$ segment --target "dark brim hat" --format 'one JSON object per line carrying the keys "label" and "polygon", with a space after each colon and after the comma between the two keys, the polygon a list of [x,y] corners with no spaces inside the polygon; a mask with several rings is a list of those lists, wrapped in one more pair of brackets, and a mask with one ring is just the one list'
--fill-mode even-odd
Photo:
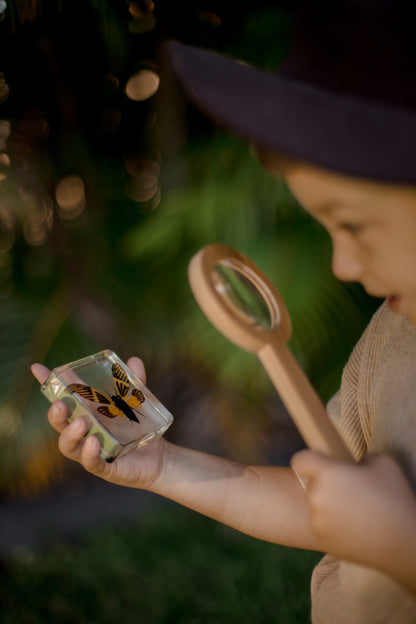
{"label": "dark brim hat", "polygon": [[223,127],[260,147],[278,151],[329,169],[351,175],[386,181],[409,183],[416,182],[416,39],[406,7],[411,4],[393,0],[376,2],[352,0],[306,2],[299,15],[290,52],[277,73],[265,71],[210,51],[174,42],[168,43],[168,53],[173,70],[191,100],[203,111]]}

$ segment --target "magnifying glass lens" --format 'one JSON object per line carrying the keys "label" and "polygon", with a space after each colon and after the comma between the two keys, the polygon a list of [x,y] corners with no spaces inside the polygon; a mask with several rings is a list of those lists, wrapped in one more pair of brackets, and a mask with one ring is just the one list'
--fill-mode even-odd
{"label": "magnifying glass lens", "polygon": [[214,286],[216,291],[223,301],[239,318],[252,327],[269,331],[275,326],[276,319],[266,301],[260,289],[260,285],[255,282],[247,272],[244,273],[235,266],[226,261],[222,261],[214,266],[212,272]]}

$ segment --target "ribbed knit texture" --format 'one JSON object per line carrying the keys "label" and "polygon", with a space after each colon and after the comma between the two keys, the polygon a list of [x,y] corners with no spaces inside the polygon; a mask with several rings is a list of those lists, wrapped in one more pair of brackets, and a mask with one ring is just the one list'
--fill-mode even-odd
{"label": "ribbed knit texture", "polygon": [[[367,452],[387,452],[393,455],[401,465],[416,491],[416,332],[403,317],[393,314],[384,303],[376,313],[354,350],[343,372],[341,388],[328,404],[328,411],[350,448],[357,461]],[[326,555],[314,570],[311,584],[313,624],[416,624],[416,598],[386,576],[379,572]]]}

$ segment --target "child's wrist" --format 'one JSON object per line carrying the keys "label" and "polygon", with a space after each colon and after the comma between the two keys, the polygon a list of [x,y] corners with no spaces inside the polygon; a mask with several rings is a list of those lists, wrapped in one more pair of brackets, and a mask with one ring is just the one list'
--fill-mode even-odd
{"label": "child's wrist", "polygon": [[169,483],[169,475],[172,475],[176,446],[168,442],[162,437],[155,443],[159,445],[159,460],[158,467],[154,472],[153,477],[144,485],[142,487],[150,492],[167,496],[166,490],[169,488],[168,481]]}

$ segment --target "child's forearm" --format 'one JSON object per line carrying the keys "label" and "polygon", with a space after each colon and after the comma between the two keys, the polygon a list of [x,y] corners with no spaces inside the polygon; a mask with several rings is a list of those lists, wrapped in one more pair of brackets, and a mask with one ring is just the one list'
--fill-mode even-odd
{"label": "child's forearm", "polygon": [[308,512],[304,493],[296,477],[290,468],[280,467],[263,467],[245,466],[214,456],[169,444],[164,454],[164,463],[158,478],[151,488],[154,492],[171,499],[183,505],[257,538],[285,545],[313,549],[317,546],[310,529]]}

